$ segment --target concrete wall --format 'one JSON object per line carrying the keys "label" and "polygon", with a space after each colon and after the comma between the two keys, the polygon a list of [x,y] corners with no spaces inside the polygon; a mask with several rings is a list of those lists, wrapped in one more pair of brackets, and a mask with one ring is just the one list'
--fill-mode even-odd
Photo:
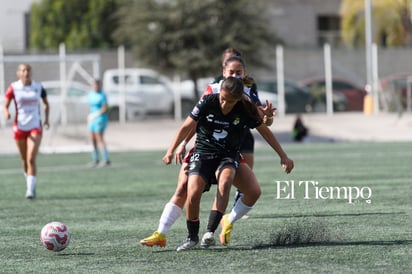
{"label": "concrete wall", "polygon": [[271,15],[272,25],[276,34],[290,47],[313,47],[317,46],[317,15],[338,15],[340,6],[341,0],[270,0],[268,10]]}
{"label": "concrete wall", "polygon": [[25,14],[30,12],[30,8],[32,3],[41,1],[39,0],[1,0],[0,19],[0,41],[5,51],[12,52],[20,52],[25,50],[25,43],[26,41],[25,36],[26,32],[25,19]]}

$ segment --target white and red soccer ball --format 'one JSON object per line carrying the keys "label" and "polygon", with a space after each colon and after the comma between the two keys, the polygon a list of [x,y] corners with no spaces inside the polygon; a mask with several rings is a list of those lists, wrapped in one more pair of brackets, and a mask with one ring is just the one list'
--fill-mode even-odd
{"label": "white and red soccer ball", "polygon": [[64,250],[68,245],[70,241],[71,235],[70,231],[64,223],[60,222],[52,222],[45,225],[42,229],[40,235],[40,240],[45,248],[51,251],[56,251],[56,252]]}

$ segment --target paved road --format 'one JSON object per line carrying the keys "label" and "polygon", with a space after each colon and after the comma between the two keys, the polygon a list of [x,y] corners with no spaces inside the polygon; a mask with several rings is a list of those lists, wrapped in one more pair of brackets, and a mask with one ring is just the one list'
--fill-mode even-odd
{"label": "paved road", "polygon": [[[378,142],[395,141],[412,141],[412,114],[405,114],[401,116],[394,114],[385,114],[367,115],[360,112],[356,113],[339,113],[329,116],[322,114],[308,114],[303,116],[303,120],[311,132],[307,143],[322,142],[372,141]],[[151,150],[165,150],[170,143],[181,123],[175,120],[155,117],[140,121],[128,123],[124,125],[117,123],[110,123],[105,135],[110,151]],[[90,151],[90,143],[87,131],[86,124],[78,124],[74,125],[52,127],[45,132],[40,152],[46,153],[57,152],[67,152]],[[271,128],[281,143],[291,143],[290,133],[295,117],[294,115],[287,115],[283,117],[276,117],[274,123]],[[0,154],[17,153],[10,127],[0,128]],[[256,146],[266,145],[260,136],[256,132]]]}

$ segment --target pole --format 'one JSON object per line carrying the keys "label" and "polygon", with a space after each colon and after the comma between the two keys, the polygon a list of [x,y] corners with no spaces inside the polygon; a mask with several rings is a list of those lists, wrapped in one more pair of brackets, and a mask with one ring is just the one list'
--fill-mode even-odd
{"label": "pole", "polygon": [[[373,102],[377,101],[375,97],[377,97],[376,91],[372,82],[373,69],[372,48],[372,29],[371,16],[372,18],[371,11],[371,0],[365,0],[364,4],[365,12],[365,42],[366,64],[366,85],[368,93],[369,93],[365,99],[368,102]],[[373,110],[374,113],[377,113],[377,105],[374,105]],[[371,96],[373,100],[370,100],[370,96]]]}
{"label": "pole", "polygon": [[285,99],[284,78],[284,73],[283,52],[283,47],[281,46],[277,46],[276,49],[276,57],[277,75],[277,79],[278,99],[278,112],[280,117],[284,117],[285,115]]}
{"label": "pole", "polygon": [[60,81],[62,94],[61,95],[61,119],[60,121],[62,125],[67,125],[67,120],[68,122],[67,115],[67,109],[66,105],[67,95],[66,67],[66,51],[65,44],[60,42],[59,46],[59,50],[60,68]]}
{"label": "pole", "polygon": [[324,57],[325,77],[326,98],[326,111],[328,116],[332,116],[333,114],[333,96],[332,75],[331,54],[331,49],[329,44],[327,42],[324,46]]}
{"label": "pole", "polygon": [[125,49],[123,45],[118,47],[118,64],[119,74],[118,72],[119,78],[119,120],[121,124],[125,124],[126,120],[126,110],[125,79]]}
{"label": "pole", "polygon": [[379,86],[378,65],[378,49],[376,44],[372,42],[372,54],[371,52],[372,58],[372,89],[374,93],[373,99],[374,111],[375,114],[379,113],[379,95],[380,91]]}

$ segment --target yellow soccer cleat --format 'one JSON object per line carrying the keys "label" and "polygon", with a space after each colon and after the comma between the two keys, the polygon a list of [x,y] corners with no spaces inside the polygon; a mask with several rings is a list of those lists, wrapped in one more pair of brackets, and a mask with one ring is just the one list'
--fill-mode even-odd
{"label": "yellow soccer cleat", "polygon": [[157,231],[155,231],[152,235],[148,237],[141,240],[140,243],[140,244],[151,247],[156,246],[165,247],[166,245],[166,235]]}
{"label": "yellow soccer cleat", "polygon": [[228,214],[227,214],[223,216],[221,222],[222,230],[220,236],[220,241],[222,245],[226,246],[229,244],[230,240],[230,236],[233,226],[233,224],[229,222],[228,218]]}

